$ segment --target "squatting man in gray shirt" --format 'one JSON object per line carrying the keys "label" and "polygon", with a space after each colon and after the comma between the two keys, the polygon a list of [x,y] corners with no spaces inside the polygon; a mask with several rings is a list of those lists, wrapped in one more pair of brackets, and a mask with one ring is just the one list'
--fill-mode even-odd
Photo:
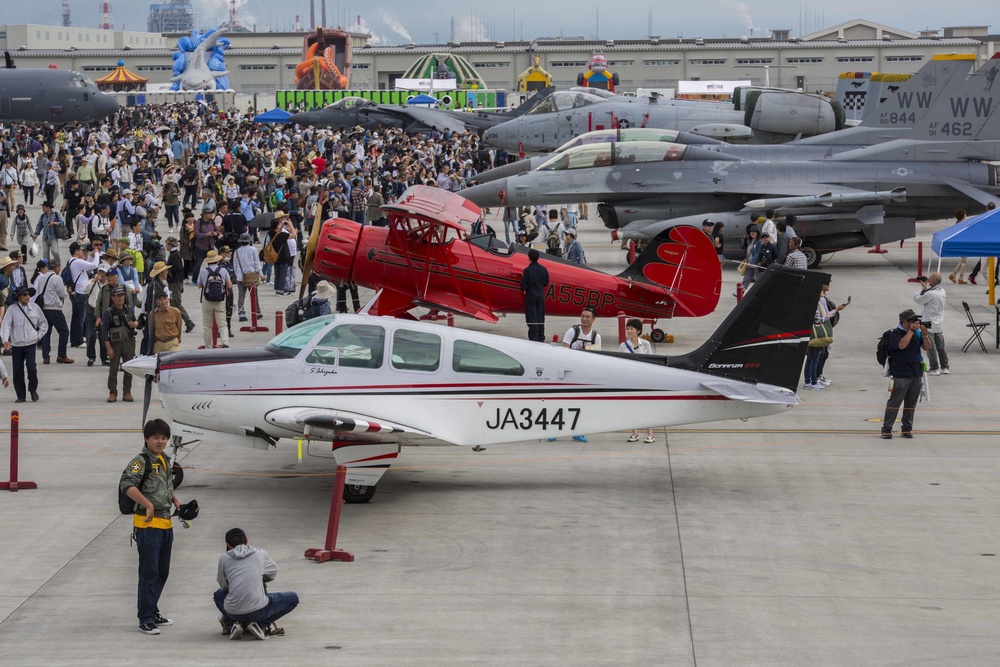
{"label": "squatting man in gray shirt", "polygon": [[264,550],[249,546],[245,532],[239,528],[233,528],[227,532],[225,537],[227,552],[219,557],[217,580],[221,588],[214,593],[215,602],[220,612],[220,621],[224,632],[233,640],[240,639],[245,631],[262,640],[275,635],[284,635],[284,629],[277,626],[276,621],[293,610],[300,600],[295,592],[266,593],[266,582],[273,581],[277,573],[277,565]]}

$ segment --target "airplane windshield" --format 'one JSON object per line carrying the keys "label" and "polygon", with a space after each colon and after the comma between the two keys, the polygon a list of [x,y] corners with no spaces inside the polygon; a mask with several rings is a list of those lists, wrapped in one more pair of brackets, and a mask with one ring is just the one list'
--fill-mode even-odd
{"label": "airplane windshield", "polygon": [[543,101],[533,109],[529,111],[527,115],[533,115],[551,113],[585,107],[602,101],[603,99],[591,93],[564,91],[557,91]]}
{"label": "airplane windshield", "polygon": [[311,319],[287,330],[272,339],[265,345],[266,349],[277,352],[285,356],[294,357],[307,345],[318,332],[335,320],[335,316],[325,316]]}
{"label": "airplane windshield", "polygon": [[609,143],[581,146],[554,156],[537,169],[541,171],[551,171],[580,169],[631,164],[682,160],[687,146],[667,142],[633,141],[624,143]]}
{"label": "airplane windshield", "polygon": [[560,153],[579,146],[611,142],[629,142],[640,141],[675,142],[680,135],[680,131],[651,128],[634,128],[636,129],[610,130],[599,130],[586,133],[577,137],[558,148],[555,152]]}
{"label": "airplane windshield", "polygon": [[363,106],[372,103],[368,100],[363,98],[353,96],[344,98],[324,107],[325,110],[345,110],[353,108],[357,106]]}
{"label": "airplane windshield", "polygon": [[86,83],[83,77],[72,77],[70,80],[70,84],[74,87],[78,88],[82,88],[86,87]]}

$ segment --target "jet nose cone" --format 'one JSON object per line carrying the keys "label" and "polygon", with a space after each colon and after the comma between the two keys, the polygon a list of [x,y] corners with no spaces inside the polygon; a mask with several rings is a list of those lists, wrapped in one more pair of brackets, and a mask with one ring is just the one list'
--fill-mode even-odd
{"label": "jet nose cone", "polygon": [[525,159],[497,167],[484,172],[477,175],[475,179],[480,184],[492,182],[498,179],[507,178],[528,171],[532,168],[531,160]]}
{"label": "jet nose cone", "polygon": [[507,178],[502,178],[486,183],[461,190],[460,194],[480,207],[499,206],[507,205]]}

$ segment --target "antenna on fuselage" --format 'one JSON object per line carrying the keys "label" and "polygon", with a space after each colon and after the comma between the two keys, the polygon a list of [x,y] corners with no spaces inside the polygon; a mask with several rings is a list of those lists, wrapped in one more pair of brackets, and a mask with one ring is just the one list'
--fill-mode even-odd
{"label": "antenna on fuselage", "polygon": [[380,288],[374,295],[370,300],[357,314],[362,315],[368,315],[370,310],[374,305],[384,290],[384,288]]}

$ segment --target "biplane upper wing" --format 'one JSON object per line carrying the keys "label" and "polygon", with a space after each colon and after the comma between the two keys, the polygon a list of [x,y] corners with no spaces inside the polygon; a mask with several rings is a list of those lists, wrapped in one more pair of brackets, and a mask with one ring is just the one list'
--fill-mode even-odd
{"label": "biplane upper wing", "polygon": [[429,186],[415,185],[405,190],[396,203],[383,206],[382,210],[389,214],[418,217],[464,231],[468,229],[462,225],[470,225],[481,217],[481,208],[463,197],[457,197],[450,192]]}

